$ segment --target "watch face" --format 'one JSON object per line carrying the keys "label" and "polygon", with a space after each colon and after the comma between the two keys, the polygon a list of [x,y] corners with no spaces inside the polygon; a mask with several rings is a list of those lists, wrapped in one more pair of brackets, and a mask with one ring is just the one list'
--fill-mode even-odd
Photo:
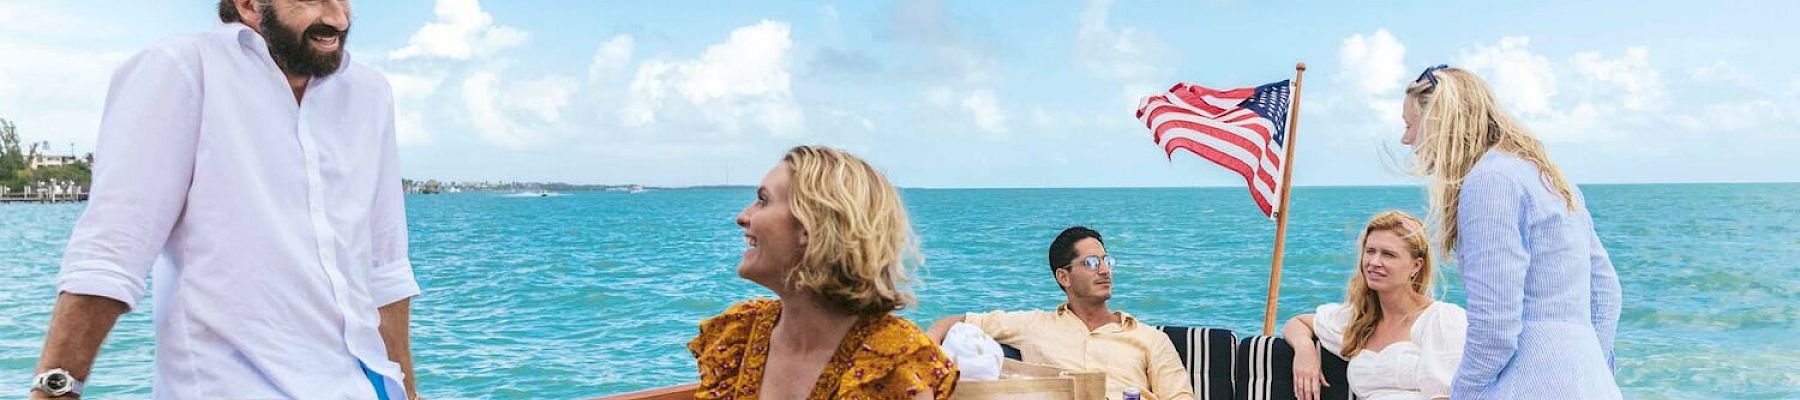
{"label": "watch face", "polygon": [[38,376],[35,389],[40,390],[51,396],[62,396],[70,393],[74,391],[75,382],[72,377],[65,370],[55,369]]}
{"label": "watch face", "polygon": [[61,390],[67,388],[69,385],[69,378],[67,375],[57,374],[53,374],[46,377],[45,384],[49,389],[56,390]]}

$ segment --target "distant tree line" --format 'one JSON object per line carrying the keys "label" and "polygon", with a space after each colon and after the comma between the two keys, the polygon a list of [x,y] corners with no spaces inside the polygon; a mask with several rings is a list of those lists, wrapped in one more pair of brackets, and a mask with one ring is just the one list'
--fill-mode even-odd
{"label": "distant tree line", "polygon": [[93,155],[90,153],[72,163],[61,165],[40,166],[32,169],[31,160],[38,158],[40,152],[48,150],[48,142],[23,143],[17,132],[15,124],[5,119],[0,119],[0,187],[6,187],[12,192],[17,192],[30,185],[52,182],[72,182],[82,187],[90,187]]}

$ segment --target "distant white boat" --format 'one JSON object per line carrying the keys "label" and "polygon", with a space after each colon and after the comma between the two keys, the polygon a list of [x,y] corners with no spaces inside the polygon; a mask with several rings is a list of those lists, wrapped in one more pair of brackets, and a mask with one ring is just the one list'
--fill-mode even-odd
{"label": "distant white boat", "polygon": [[505,195],[505,197],[552,197],[563,196],[566,194],[540,189],[535,191],[519,192]]}
{"label": "distant white boat", "polygon": [[633,187],[629,192],[629,193],[634,194],[639,194],[644,193],[650,191],[646,189],[641,187]]}

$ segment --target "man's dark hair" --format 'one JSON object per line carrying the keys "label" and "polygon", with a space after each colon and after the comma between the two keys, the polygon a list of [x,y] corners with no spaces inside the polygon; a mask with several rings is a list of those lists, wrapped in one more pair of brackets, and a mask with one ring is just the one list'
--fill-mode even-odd
{"label": "man's dark hair", "polygon": [[1078,253],[1074,245],[1083,239],[1092,238],[1104,245],[1103,239],[1099,233],[1083,226],[1073,226],[1062,231],[1050,245],[1048,253],[1048,264],[1053,275],[1056,270],[1070,265]]}
{"label": "man's dark hair", "polygon": [[239,13],[236,7],[235,1],[231,0],[220,0],[218,8],[219,17],[222,23],[235,23],[242,22],[242,18]]}

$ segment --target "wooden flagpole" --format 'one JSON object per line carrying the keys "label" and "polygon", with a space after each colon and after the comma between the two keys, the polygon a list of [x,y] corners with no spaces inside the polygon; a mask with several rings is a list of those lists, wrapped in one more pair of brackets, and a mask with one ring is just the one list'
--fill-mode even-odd
{"label": "wooden flagpole", "polygon": [[1303,75],[1306,69],[1306,63],[1296,63],[1296,76],[1294,80],[1285,141],[1286,153],[1282,166],[1283,176],[1281,183],[1279,207],[1277,211],[1277,227],[1266,303],[1265,318],[1262,335],[1267,336],[1272,335],[1276,319],[1277,305],[1289,211],[1290,192],[1297,135],[1297,126]]}

